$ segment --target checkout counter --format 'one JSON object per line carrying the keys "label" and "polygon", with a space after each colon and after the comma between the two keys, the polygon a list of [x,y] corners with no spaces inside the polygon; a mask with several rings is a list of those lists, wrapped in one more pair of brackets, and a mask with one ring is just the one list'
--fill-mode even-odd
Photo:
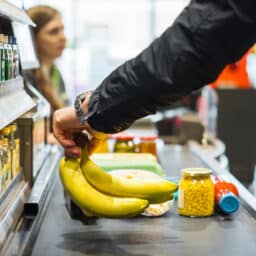
{"label": "checkout counter", "polygon": [[[229,172],[220,164],[218,156],[224,152],[223,144],[216,139],[215,150],[209,150],[194,141],[189,142],[185,145],[161,144],[158,151],[159,161],[169,177],[177,181],[181,175],[180,170],[189,167],[206,167],[212,169],[214,173],[220,175],[235,184],[239,188],[241,202],[239,210],[232,215],[227,216],[220,214],[205,218],[195,218],[183,217],[178,214],[176,203],[165,215],[158,217],[139,216],[134,218],[114,219],[90,217],[82,219],[72,219],[66,207],[62,188],[56,167],[53,171],[51,187],[48,191],[46,200],[37,213],[30,216],[23,216],[13,238],[13,246],[8,249],[5,255],[30,255],[34,256],[53,255],[73,256],[88,255],[145,255],[149,256],[162,255],[173,255],[177,256],[194,255],[239,255],[254,256],[256,251],[256,198]],[[151,125],[148,130],[136,130],[140,133],[154,132]]]}
{"label": "checkout counter", "polygon": [[[241,205],[239,209],[235,214],[230,216],[216,215],[206,218],[191,218],[179,216],[175,205],[164,215],[160,217],[150,217],[140,216],[133,218],[116,219],[98,218],[75,219],[71,217],[66,207],[62,188],[58,174],[58,163],[63,153],[59,146],[49,146],[43,139],[35,140],[37,127],[41,127],[48,115],[47,105],[41,96],[34,92],[30,85],[23,82],[23,78],[19,77],[10,93],[5,90],[7,82],[0,87],[14,102],[15,107],[17,86],[23,97],[18,96],[22,106],[27,107],[23,111],[12,109],[14,115],[1,123],[1,127],[17,119],[21,128],[22,138],[23,155],[21,159],[23,168],[22,173],[16,177],[0,199],[1,210],[0,233],[0,255],[30,255],[34,256],[57,255],[67,256],[94,255],[142,256],[171,255],[179,256],[192,255],[233,255],[256,256],[256,198],[230,173],[223,166],[219,160],[223,152],[224,147],[216,147],[222,152],[210,151],[196,143],[188,143],[183,145],[165,144],[158,151],[159,161],[168,176],[178,180],[180,176],[180,170],[189,167],[208,167],[216,173],[226,177],[238,187],[240,193]],[[15,20],[22,23],[30,24],[28,18],[19,10],[5,1],[1,1],[1,7],[2,13],[1,24],[7,24],[7,28],[11,30],[10,25],[10,20]],[[0,102],[3,107],[11,102],[6,100]],[[153,128],[151,126],[147,126],[148,131]],[[215,145],[223,145],[220,141]],[[0,96],[4,95],[0,90]],[[15,194],[13,188],[17,189]]]}
{"label": "checkout counter", "polygon": [[[217,215],[206,218],[191,218],[178,216],[176,205],[172,207],[168,213],[160,217],[139,217],[128,219],[93,218],[83,222],[71,218],[65,206],[62,187],[56,170],[52,193],[50,197],[49,204],[45,211],[40,212],[34,220],[23,219],[23,230],[17,238],[15,247],[19,252],[23,252],[27,255],[39,256],[48,255],[78,256],[83,255],[172,255],[241,255],[252,256],[256,253],[256,199],[231,175],[220,167],[217,161],[210,159],[194,146],[181,146],[165,145],[159,153],[159,159],[168,176],[179,178],[181,168],[192,167],[209,167],[219,174],[230,176],[239,188],[241,199],[241,205],[238,211],[232,216]],[[25,246],[24,240],[30,242]],[[31,239],[25,239],[26,235]]]}

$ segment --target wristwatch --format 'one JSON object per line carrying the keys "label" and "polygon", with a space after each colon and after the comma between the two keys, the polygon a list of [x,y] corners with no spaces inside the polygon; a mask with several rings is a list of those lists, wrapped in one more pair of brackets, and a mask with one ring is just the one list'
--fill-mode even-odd
{"label": "wristwatch", "polygon": [[88,118],[88,113],[84,113],[82,106],[83,101],[85,100],[88,95],[92,94],[92,91],[88,91],[84,92],[76,96],[74,104],[74,109],[75,107],[76,114],[82,126],[85,125]]}

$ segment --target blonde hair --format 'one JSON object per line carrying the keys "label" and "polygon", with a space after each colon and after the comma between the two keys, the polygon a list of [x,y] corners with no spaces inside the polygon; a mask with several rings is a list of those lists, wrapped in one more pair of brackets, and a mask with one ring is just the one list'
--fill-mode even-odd
{"label": "blonde hair", "polygon": [[38,5],[28,9],[27,12],[28,15],[36,25],[36,27],[33,27],[33,32],[35,36],[47,23],[48,23],[52,20],[58,15],[60,15],[60,12],[56,9],[50,6],[46,5]]}

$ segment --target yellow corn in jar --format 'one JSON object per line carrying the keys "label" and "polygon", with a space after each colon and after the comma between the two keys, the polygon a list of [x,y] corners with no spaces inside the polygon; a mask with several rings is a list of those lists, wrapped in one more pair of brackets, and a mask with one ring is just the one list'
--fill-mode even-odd
{"label": "yellow corn in jar", "polygon": [[182,178],[179,185],[178,210],[179,214],[181,215],[193,217],[202,217],[211,216],[214,211],[214,185],[212,181],[210,176],[211,174],[211,170],[204,168],[188,168],[182,170]]}

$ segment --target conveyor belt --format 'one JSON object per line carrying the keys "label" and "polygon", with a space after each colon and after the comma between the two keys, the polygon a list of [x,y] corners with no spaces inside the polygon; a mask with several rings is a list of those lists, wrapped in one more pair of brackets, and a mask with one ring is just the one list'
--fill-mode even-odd
{"label": "conveyor belt", "polygon": [[[100,218],[96,220],[96,223],[89,225],[85,225],[79,221],[70,218],[64,205],[63,192],[58,179],[47,211],[41,225],[39,233],[32,252],[32,256],[59,255],[64,256],[97,255],[112,256],[116,255],[121,256],[159,256],[214,255],[231,255],[256,256],[256,221],[247,211],[243,206],[239,210],[235,215],[228,219],[221,216],[216,216],[208,218],[189,218],[179,216],[175,207],[170,210],[168,214],[159,218],[153,218],[141,217],[129,219],[108,219]],[[164,150],[161,154],[161,161],[169,176],[175,176],[179,175],[179,170],[185,167],[204,166],[192,153],[185,149],[171,147]]]}

